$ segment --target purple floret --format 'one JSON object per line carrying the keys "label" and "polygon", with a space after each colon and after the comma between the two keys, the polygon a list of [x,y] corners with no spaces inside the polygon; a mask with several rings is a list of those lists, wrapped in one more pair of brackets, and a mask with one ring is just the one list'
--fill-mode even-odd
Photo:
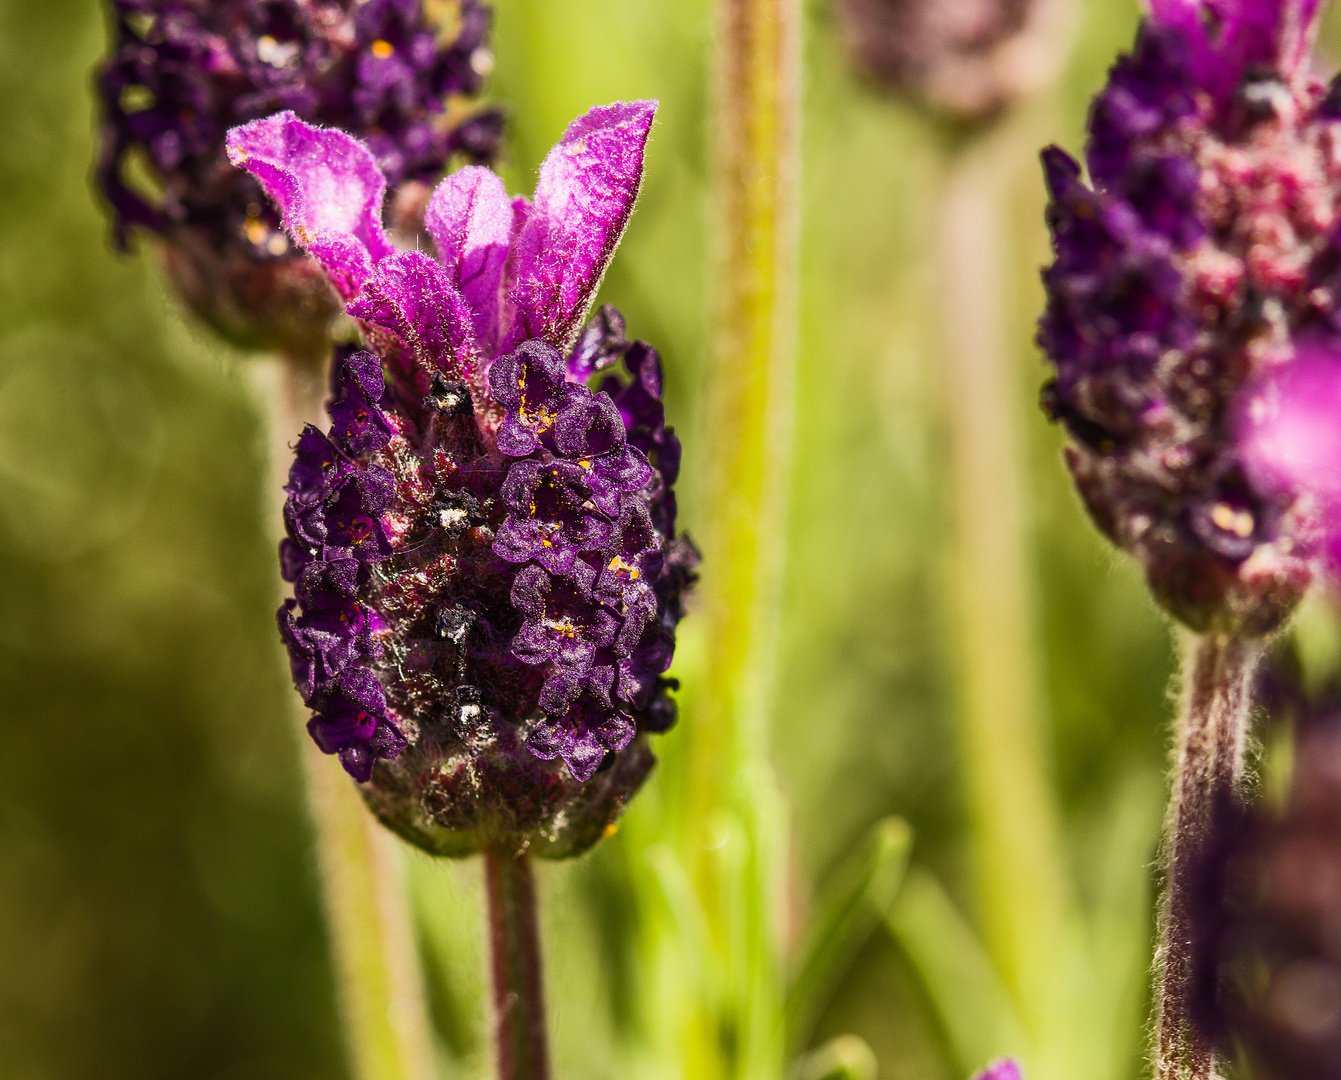
{"label": "purple floret", "polygon": [[432,195],[425,217],[437,254],[392,251],[380,226],[381,179],[367,149],[338,132],[310,127],[286,112],[229,133],[229,155],[261,180],[293,237],[319,261],[362,325],[374,352],[341,352],[333,376],[329,435],[309,427],[295,444],[280,568],[296,589],[278,615],[297,685],[314,712],[311,735],[363,783],[368,801],[388,825],[433,851],[460,853],[488,844],[526,845],[553,856],[575,854],[597,840],[643,780],[653,760],[643,735],[667,730],[676,718],[669,669],[684,595],[694,581],[698,552],[676,531],[673,492],[680,446],[665,422],[659,357],[648,344],[627,340],[619,312],[604,307],[584,330],[579,324],[636,198],[654,106],[641,102],[599,108],[575,123],[543,167],[535,204],[509,199],[494,174],[472,167],[447,178]]}
{"label": "purple floret", "polygon": [[1142,561],[1154,594],[1171,613],[1195,629],[1267,633],[1281,624],[1309,583],[1320,550],[1316,501],[1306,488],[1257,483],[1243,417],[1260,413],[1274,378],[1300,356],[1336,353],[1341,341],[1334,276],[1341,261],[1341,166],[1332,148],[1341,131],[1328,109],[1328,89],[1311,74],[1305,49],[1319,5],[1308,0],[1160,0],[1140,29],[1133,54],[1119,59],[1091,111],[1084,180],[1081,165],[1056,146],[1043,153],[1055,260],[1043,274],[1049,300],[1038,337],[1056,372],[1044,393],[1044,406],[1071,434],[1067,460],[1089,512],[1108,537]]}

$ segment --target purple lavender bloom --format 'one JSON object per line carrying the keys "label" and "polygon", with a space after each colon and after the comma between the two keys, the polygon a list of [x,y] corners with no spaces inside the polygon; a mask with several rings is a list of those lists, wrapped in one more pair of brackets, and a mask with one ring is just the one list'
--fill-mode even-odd
{"label": "purple lavender bloom", "polygon": [[1022,1073],[1017,1063],[1010,1059],[1003,1059],[990,1065],[983,1071],[975,1075],[974,1080],[1022,1080]]}
{"label": "purple lavender bloom", "polygon": [[1066,458],[1088,509],[1106,536],[1141,560],[1156,598],[1192,629],[1264,634],[1280,626],[1312,579],[1323,544],[1317,483],[1335,489],[1336,480],[1314,472],[1283,483],[1282,462],[1266,460],[1289,441],[1261,427],[1276,385],[1301,386],[1303,364],[1313,369],[1341,353],[1341,161],[1335,150],[1341,131],[1341,85],[1321,83],[1310,66],[1310,44],[1321,0],[1156,0],[1130,55],[1119,59],[1091,111],[1086,159],[1091,183],[1081,180],[1081,166],[1056,146],[1043,154],[1056,259],[1043,275],[1049,297],[1038,340],[1057,369],[1043,396],[1046,410],[1072,435]]}
{"label": "purple lavender bloom", "polygon": [[837,9],[844,38],[856,65],[873,79],[953,117],[969,121],[990,118],[1019,97],[1047,81],[1065,55],[1064,41],[1072,23],[1069,0],[839,0]]}
{"label": "purple lavender bloom", "polygon": [[1283,806],[1237,807],[1211,841],[1200,876],[1197,908],[1195,1019],[1209,1037],[1231,1054],[1246,1054],[1255,1075],[1268,1080],[1338,1080],[1341,1076],[1341,712],[1334,697],[1329,704],[1302,700],[1286,684],[1286,704],[1294,714],[1296,744],[1289,795]]}
{"label": "purple lavender bloom", "polygon": [[479,0],[439,4],[408,0],[112,0],[115,42],[98,78],[103,114],[98,182],[111,208],[117,242],[124,247],[136,227],[163,236],[172,279],[192,309],[223,334],[247,346],[282,347],[291,352],[324,353],[326,326],[340,309],[317,268],[292,247],[254,179],[227,166],[223,145],[226,130],[235,125],[285,108],[310,121],[341,128],[364,138],[397,200],[393,217],[413,222],[432,183],[456,153],[476,162],[494,159],[501,132],[501,113],[471,106],[492,61],[486,44],[492,12]]}
{"label": "purple lavender bloom", "polygon": [[309,428],[298,441],[291,476],[281,566],[296,591],[279,614],[297,685],[316,714],[309,729],[322,749],[339,755],[384,823],[429,850],[460,855],[496,843],[528,844],[552,857],[576,853],[598,840],[654,763],[644,735],[668,729],[675,715],[668,670],[698,553],[675,529],[674,485],[680,447],[663,414],[660,359],[650,345],[625,339],[623,319],[607,306],[584,328],[588,309],[635,203],[655,104],[638,102],[600,107],[574,122],[543,165],[534,201],[509,198],[494,173],[474,166],[447,177],[433,193],[424,219],[437,253],[395,252],[380,226],[384,182],[368,149],[340,132],[308,126],[288,111],[229,132],[228,151],[273,198],[294,241],[314,257],[364,328],[371,351],[338,356],[329,435]]}

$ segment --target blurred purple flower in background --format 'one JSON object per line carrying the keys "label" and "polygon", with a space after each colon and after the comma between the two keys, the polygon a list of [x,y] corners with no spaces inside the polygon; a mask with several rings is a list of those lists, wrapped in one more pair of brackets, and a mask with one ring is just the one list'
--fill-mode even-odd
{"label": "blurred purple flower in background", "polygon": [[619,313],[605,307],[584,331],[583,320],[635,203],[655,104],[638,102],[597,108],[575,121],[542,166],[534,201],[510,199],[492,171],[472,166],[445,179],[432,194],[424,219],[438,256],[393,250],[381,227],[384,180],[367,148],[341,132],[308,126],[289,111],[236,129],[227,137],[230,158],[255,176],[282,212],[287,230],[320,264],[377,351],[339,356],[328,435],[309,425],[299,441],[289,483],[281,561],[296,596],[279,611],[296,683],[315,714],[308,728],[323,751],[337,753],[385,824],[429,851],[460,855],[488,846],[533,844],[538,854],[571,855],[597,841],[653,765],[643,734],[667,730],[676,716],[666,672],[697,554],[674,530],[679,444],[663,419],[660,358],[648,344],[627,340]]}
{"label": "blurred purple flower in background", "polygon": [[949,115],[969,121],[991,117],[1020,96],[1042,85],[1054,74],[1067,53],[1064,45],[1073,24],[1070,0],[839,0],[837,7],[844,38],[856,64],[872,79],[908,94]]}
{"label": "blurred purple flower in background", "polygon": [[1211,3],[1157,0],[1131,55],[1119,60],[1091,112],[1086,158],[1091,185],[1082,182],[1080,165],[1056,146],[1044,152],[1056,260],[1044,275],[1049,301],[1038,336],[1057,372],[1044,394],[1045,407],[1073,436],[1066,457],[1087,507],[1104,534],[1142,561],[1156,598],[1192,629],[1264,635],[1281,625],[1313,577],[1337,487],[1336,439],[1319,405],[1341,373],[1341,154],[1341,89],[1314,76],[1309,52],[1320,0],[1263,0]]}
{"label": "blurred purple flower in background", "polygon": [[103,112],[98,182],[112,210],[116,237],[123,247],[135,227],[164,236],[171,277],[189,306],[220,332],[248,347],[276,348],[325,358],[325,328],[339,309],[316,268],[290,245],[254,179],[229,167],[222,147],[227,128],[286,108],[311,121],[341,128],[364,138],[397,198],[392,216],[415,226],[428,190],[456,153],[472,161],[491,161],[497,152],[503,116],[471,104],[493,62],[486,43],[492,12],[478,0],[113,0],[115,44],[98,77]]}
{"label": "blurred purple flower in background", "polygon": [[1235,814],[1207,854],[1197,897],[1196,1019],[1226,1051],[1245,1050],[1254,1067],[1253,1075],[1273,1080],[1331,1080],[1341,1077],[1341,710],[1333,701],[1329,706],[1295,702],[1296,740],[1293,777],[1285,806],[1274,808],[1265,804]]}
{"label": "blurred purple flower in background", "polygon": [[973,1080],[1022,1080],[1022,1073],[1017,1063],[1009,1058],[994,1063],[980,1073],[976,1074]]}

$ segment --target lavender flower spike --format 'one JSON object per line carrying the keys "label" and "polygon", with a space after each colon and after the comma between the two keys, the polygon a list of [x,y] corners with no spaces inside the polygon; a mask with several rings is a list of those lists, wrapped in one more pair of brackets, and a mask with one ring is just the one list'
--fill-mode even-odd
{"label": "lavender flower spike", "polygon": [[1091,184],[1082,182],[1080,165],[1055,146],[1044,153],[1056,260],[1044,275],[1049,301],[1038,338],[1057,370],[1044,395],[1046,408],[1073,436],[1067,459],[1090,513],[1108,537],[1142,561],[1155,596],[1193,630],[1263,635],[1281,626],[1316,571],[1324,537],[1318,486],[1336,488],[1336,481],[1314,469],[1288,476],[1273,455],[1284,443],[1263,429],[1263,416],[1279,404],[1281,387],[1303,385],[1293,369],[1335,367],[1341,349],[1341,176],[1332,147],[1341,131],[1341,87],[1316,78],[1308,54],[1321,0],[1156,0],[1131,55],[1119,61],[1092,109],[1086,155]]}
{"label": "lavender flower spike", "polygon": [[674,528],[679,443],[664,421],[660,360],[652,346],[625,338],[623,318],[608,306],[583,330],[590,303],[636,201],[655,103],[636,102],[597,108],[575,122],[544,163],[534,202],[510,198],[490,171],[471,167],[446,178],[433,193],[424,218],[437,254],[392,251],[371,208],[380,190],[371,153],[356,142],[283,113],[229,132],[228,151],[273,197],[295,242],[310,252],[346,297],[373,350],[339,356],[329,433],[307,428],[296,446],[280,562],[295,592],[279,614],[297,685],[314,711],[310,732],[364,786],[367,801],[388,826],[431,852],[459,855],[485,848],[567,856],[594,844],[643,781],[654,760],[644,737],[674,723],[673,681],[665,677],[698,553]]}
{"label": "lavender flower spike", "polygon": [[455,155],[477,162],[493,160],[501,132],[502,114],[470,105],[492,63],[487,44],[491,13],[481,0],[457,0],[451,5],[412,0],[110,0],[115,21],[113,49],[98,77],[103,113],[98,181],[112,212],[117,241],[124,247],[133,228],[161,235],[171,276],[187,303],[218,331],[248,347],[276,348],[325,359],[327,325],[340,308],[318,269],[289,244],[254,179],[227,167],[222,144],[228,127],[281,110],[364,137],[393,196],[392,218],[416,226],[428,188]]}

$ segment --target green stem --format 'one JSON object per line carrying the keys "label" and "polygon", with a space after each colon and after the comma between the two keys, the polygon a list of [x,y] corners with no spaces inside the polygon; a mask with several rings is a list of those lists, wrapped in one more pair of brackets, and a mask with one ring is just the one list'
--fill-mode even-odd
{"label": "green stem", "polygon": [[951,596],[960,697],[957,712],[966,783],[979,912],[986,942],[1033,1039],[1047,1040],[1061,952],[1075,917],[1043,742],[1041,678],[1033,602],[1033,579],[1023,517],[1023,469],[1016,427],[1019,397],[1004,323],[1001,178],[1008,144],[997,132],[976,139],[953,155],[943,197],[940,237],[944,299],[944,341],[953,520]]}
{"label": "green stem", "polygon": [[704,1021],[700,1034],[726,1076],[776,1076],[782,1072],[782,871],[786,841],[770,770],[768,728],[776,696],[778,634],[781,618],[795,368],[798,239],[800,0],[716,0],[714,187],[714,349],[709,381],[710,478],[701,610],[696,616],[711,647],[690,720],[688,819],[694,823],[686,856],[721,957],[723,1013]]}
{"label": "green stem", "polygon": [[703,603],[714,651],[707,675],[706,707],[720,714],[695,720],[703,770],[697,774],[704,799],[713,804],[719,799],[738,746],[752,747],[765,733],[776,656],[786,525],[786,493],[790,470],[797,296],[798,62],[799,4],[794,0],[718,0],[718,90],[716,120],[716,293],[714,362],[710,374],[713,481]]}
{"label": "green stem", "polygon": [[1206,844],[1218,822],[1239,797],[1251,699],[1251,679],[1264,648],[1259,641],[1218,634],[1188,635],[1184,643],[1185,668],[1172,793],[1165,829],[1165,886],[1156,959],[1157,1040],[1155,1066],[1156,1080],[1209,1080],[1215,1073],[1213,1049],[1192,1023],[1189,1006],[1192,977],[1192,904],[1195,881]]}
{"label": "green stem", "polygon": [[541,954],[537,924],[535,888],[528,855],[488,850],[484,853],[494,990],[496,1037],[499,1080],[548,1080],[549,1070]]}
{"label": "green stem", "polygon": [[[295,694],[293,723],[302,740],[310,810],[315,828],[321,878],[344,1033],[355,1080],[431,1080],[434,1074],[432,1042],[424,1001],[415,936],[406,898],[399,842],[377,824],[364,805],[354,782],[344,773],[336,759],[322,754],[302,730],[309,715]],[[324,365],[298,358],[278,358],[256,370],[258,389],[271,412],[273,518],[276,523],[292,452],[289,448],[306,423],[323,424],[327,381]]]}

